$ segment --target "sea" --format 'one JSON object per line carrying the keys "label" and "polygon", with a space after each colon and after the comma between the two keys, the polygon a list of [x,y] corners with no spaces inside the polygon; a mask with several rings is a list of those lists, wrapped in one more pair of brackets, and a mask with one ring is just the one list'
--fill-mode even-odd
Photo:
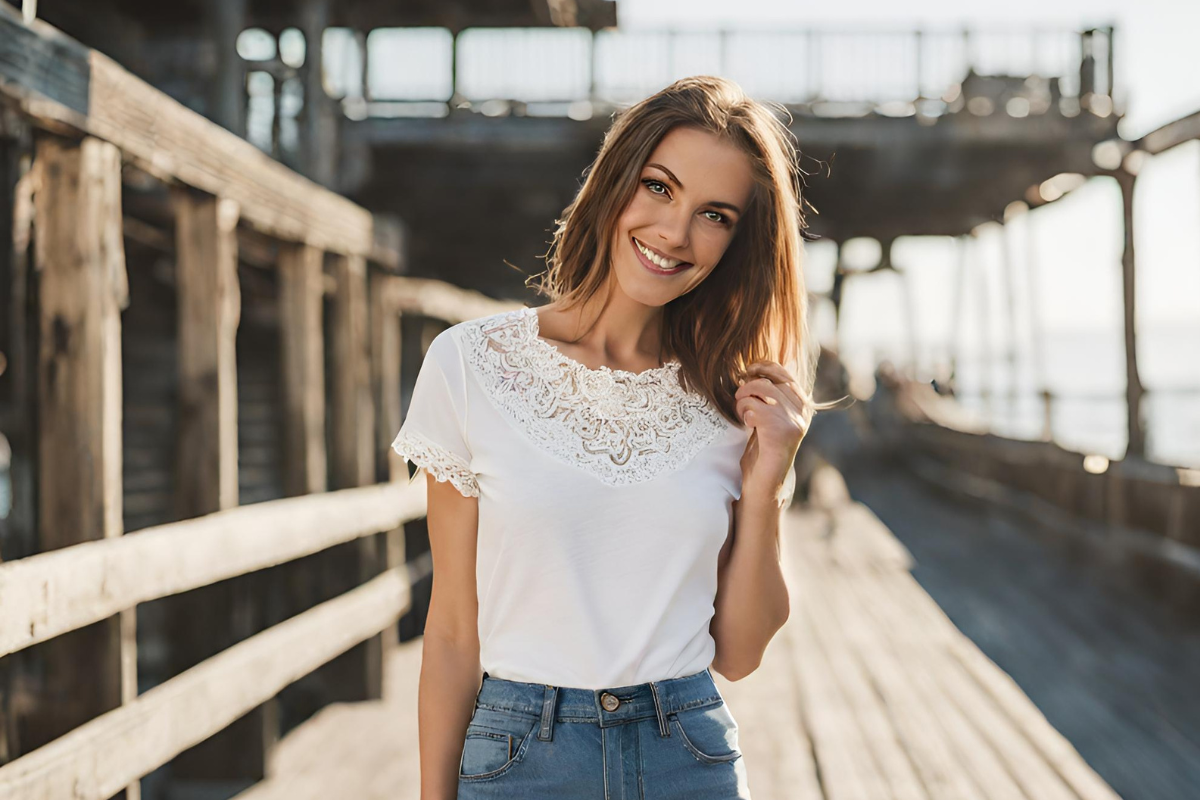
{"label": "sea", "polygon": [[[1045,415],[1041,389],[1048,388],[1052,394],[1050,426],[1053,440],[1071,450],[1120,460],[1127,448],[1124,343],[1119,329],[1046,332],[1037,354],[1027,342],[1014,353],[959,353],[954,384],[960,404],[987,422],[990,429],[1000,435],[1033,440],[1041,438]],[[1141,402],[1148,460],[1177,467],[1200,468],[1200,320],[1194,325],[1162,325],[1139,332],[1137,342],[1140,378],[1146,392]],[[922,365],[917,377],[945,380],[949,371],[949,352],[944,348],[919,352]]]}

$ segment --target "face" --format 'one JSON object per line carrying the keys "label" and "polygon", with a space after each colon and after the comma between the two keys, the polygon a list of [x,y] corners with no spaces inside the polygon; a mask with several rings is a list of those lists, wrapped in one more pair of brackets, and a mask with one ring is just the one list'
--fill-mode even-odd
{"label": "face", "polygon": [[622,292],[645,305],[661,306],[695,288],[714,270],[731,242],[752,195],[753,182],[749,157],[734,145],[722,141],[713,134],[692,128],[676,127],[664,136],[642,167],[634,195],[618,219],[612,247],[612,274]]}

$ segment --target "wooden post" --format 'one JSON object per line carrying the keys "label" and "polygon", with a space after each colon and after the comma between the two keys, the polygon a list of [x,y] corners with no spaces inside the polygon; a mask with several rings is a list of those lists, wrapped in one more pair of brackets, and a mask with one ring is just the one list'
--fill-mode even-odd
{"label": "wooden post", "polygon": [[1020,333],[1018,325],[1015,277],[1015,261],[1012,250],[1011,227],[1009,223],[1003,221],[1000,233],[1003,269],[1009,334],[1005,349],[1005,355],[1008,367],[1009,397],[1009,413],[1012,419],[1016,419],[1018,398],[1018,356]]}
{"label": "wooden post", "polygon": [[989,425],[994,423],[992,406],[993,388],[992,382],[993,374],[991,359],[993,349],[991,345],[990,300],[986,263],[978,254],[979,242],[977,234],[972,231],[970,240],[975,251],[975,260],[979,308],[980,354],[980,387],[985,415]]}
{"label": "wooden post", "polygon": [[402,410],[400,393],[401,367],[401,333],[400,316],[387,301],[389,277],[374,272],[370,281],[371,323],[371,355],[372,377],[377,425],[376,448],[376,481],[390,481],[408,477],[403,461],[389,446],[400,427]]}
{"label": "wooden post", "polygon": [[[331,485],[335,489],[351,488],[373,484],[375,475],[375,421],[372,397],[366,263],[362,257],[337,255],[332,260],[336,290],[333,299],[331,330],[332,351],[331,442],[333,447]],[[335,701],[353,701],[383,698],[384,637],[378,634],[355,647],[329,664],[326,671]],[[337,555],[326,563],[336,571],[334,579],[341,589],[347,590],[374,577],[382,570],[382,537],[364,537],[335,549]]]}
{"label": "wooden post", "polygon": [[240,136],[245,136],[246,63],[237,52],[237,37],[246,27],[246,0],[224,0],[220,2],[204,4],[212,33],[216,62],[216,74],[209,89],[213,103],[212,119],[230,131]]}
{"label": "wooden post", "polygon": [[[47,137],[37,143],[37,163],[41,184],[36,195],[35,258],[39,270],[38,443],[38,496],[40,549],[46,551],[123,534],[121,309],[129,303],[122,234],[121,155],[114,145],[90,137],[74,143]],[[44,644],[45,674],[40,711],[29,720],[24,749],[35,749],[98,715],[137,698],[135,608]],[[141,797],[138,782],[124,790],[127,800]]]}
{"label": "wooden post", "polygon": [[332,333],[333,349],[332,359],[333,383],[331,398],[333,434],[332,483],[334,488],[350,488],[374,483],[375,425],[371,387],[366,264],[362,257],[338,255],[332,259],[336,290],[333,305]]}
{"label": "wooden post", "polygon": [[916,293],[913,289],[911,274],[906,270],[895,270],[900,281],[904,307],[906,336],[909,353],[909,367],[907,371],[910,380],[915,381],[920,380],[919,367],[919,345],[917,329],[917,322]]}
{"label": "wooden post", "polygon": [[1128,442],[1126,456],[1144,457],[1146,443],[1141,417],[1141,400],[1144,392],[1139,373],[1136,344],[1136,278],[1134,240],[1134,213],[1133,205],[1136,176],[1122,169],[1114,173],[1122,192],[1124,219],[1124,243],[1122,259],[1123,289],[1123,310],[1125,357],[1127,381],[1126,397],[1127,403],[1127,424]]}
{"label": "wooden post", "polygon": [[[374,410],[377,419],[375,439],[377,457],[375,461],[375,478],[377,482],[407,479],[407,471],[402,459],[389,445],[401,425],[400,373],[401,367],[401,333],[400,316],[389,303],[387,289],[390,278],[377,272],[371,274],[369,282],[371,342],[370,348]],[[398,567],[405,562],[405,529],[403,525],[384,533],[384,566],[388,569]],[[398,643],[399,626],[393,626],[385,633],[384,646],[389,648]]]}
{"label": "wooden post", "polygon": [[1043,402],[1043,428],[1041,436],[1043,440],[1049,441],[1053,440],[1053,397],[1047,382],[1047,375],[1045,366],[1046,338],[1041,318],[1039,280],[1040,275],[1034,210],[1025,213],[1026,247],[1026,273],[1031,322],[1032,344],[1031,362],[1034,376],[1034,383],[1038,390]]}
{"label": "wooden post", "polygon": [[326,491],[325,403],[323,318],[323,251],[306,244],[291,244],[281,247],[279,262],[280,326],[284,397],[283,421],[284,485],[287,497]]}
{"label": "wooden post", "polygon": [[956,393],[960,390],[958,379],[959,362],[962,354],[965,335],[963,328],[964,311],[966,303],[967,271],[968,267],[967,252],[967,242],[963,236],[959,236],[954,239],[958,258],[956,267],[953,318],[951,326],[950,357],[950,383]]}
{"label": "wooden post", "polygon": [[237,203],[208,196],[199,196],[184,188],[176,194],[176,220],[180,422],[177,493],[179,518],[199,516],[238,505],[236,343],[241,304],[237,272]]}
{"label": "wooden post", "polygon": [[[236,229],[240,213],[236,203],[184,189],[175,192],[179,397],[179,433],[176,467],[176,517],[182,519],[197,517],[238,506],[238,446],[236,342],[241,310]],[[169,599],[171,661],[175,672],[189,668],[259,631],[262,626],[262,611],[256,607],[255,596],[260,576],[242,576]],[[243,781],[247,786],[265,777],[269,752],[279,735],[276,710],[270,702],[252,711],[221,732],[179,755],[172,764],[172,778],[177,781]]]}
{"label": "wooden post", "polygon": [[842,303],[846,276],[842,259],[842,240],[835,240],[836,253],[833,278],[829,296],[834,308],[835,317],[834,350],[840,353],[840,324]]}
{"label": "wooden post", "polygon": [[305,175],[325,186],[332,186],[337,176],[338,130],[337,120],[333,113],[333,106],[325,91],[323,81],[323,33],[329,22],[331,11],[331,0],[302,0],[299,9],[299,25],[305,37],[305,57],[302,72],[304,84],[304,101],[302,115],[303,145],[301,149]]}

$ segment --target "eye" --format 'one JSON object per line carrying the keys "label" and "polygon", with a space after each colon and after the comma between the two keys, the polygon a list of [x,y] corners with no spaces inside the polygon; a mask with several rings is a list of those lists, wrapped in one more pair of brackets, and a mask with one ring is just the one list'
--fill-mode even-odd
{"label": "eye", "polygon": [[713,221],[710,217],[710,221],[717,222],[718,224],[727,225],[729,224],[729,219],[725,215],[715,211],[707,211],[703,213],[710,214],[715,214],[719,219]]}
{"label": "eye", "polygon": [[[654,191],[652,186],[659,186],[666,190],[666,185],[659,181],[652,179],[645,179],[641,181],[645,185],[655,194],[661,194]],[[663,194],[659,196],[667,196]]]}

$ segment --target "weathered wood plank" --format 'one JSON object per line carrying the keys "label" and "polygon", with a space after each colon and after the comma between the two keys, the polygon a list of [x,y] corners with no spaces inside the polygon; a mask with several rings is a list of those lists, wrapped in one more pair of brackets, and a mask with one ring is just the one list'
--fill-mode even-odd
{"label": "weathered wood plank", "polygon": [[[40,183],[36,191],[35,255],[40,274],[39,297],[40,337],[38,364],[38,528],[41,551],[59,550],[83,542],[119,540],[123,531],[121,438],[122,434],[121,309],[129,303],[121,227],[121,165],[119,152],[110,144],[91,138],[73,143],[46,136],[37,143],[36,162]],[[137,694],[135,617],[132,611],[117,609],[91,618],[98,623],[67,638],[46,644],[46,678],[38,713],[29,719],[25,746],[36,747],[61,735],[82,722],[131,700]],[[81,680],[80,664],[87,664],[88,680]],[[131,800],[139,796],[136,785],[126,795]]]}
{"label": "weathered wood plank", "polygon": [[405,474],[401,457],[390,448],[390,439],[401,426],[400,376],[401,372],[401,334],[399,314],[391,305],[387,296],[390,278],[372,272],[370,279],[370,303],[372,388],[375,400],[376,430],[380,433],[375,437],[376,455],[376,481],[393,480]]}
{"label": "weathered wood plank", "polygon": [[452,324],[519,307],[519,303],[495,300],[479,292],[454,286],[434,279],[410,278],[394,276],[383,276],[380,282],[380,288],[384,293],[386,307],[398,313],[416,313],[446,321]]}
{"label": "weathered wood plank", "polygon": [[[925,800],[927,796],[889,721],[888,709],[877,692],[850,639],[852,631],[837,623],[831,608],[833,588],[828,577],[793,566],[791,572],[802,572],[795,582],[799,593],[796,604],[816,635],[812,648],[824,652],[832,678],[845,702],[840,711],[844,718],[842,738],[850,753],[842,759],[849,762],[865,784],[865,793],[856,796],[867,798],[893,798],[897,800]],[[809,539],[823,529],[832,536],[826,539],[831,555],[838,540],[867,538],[865,530],[855,527],[865,519],[856,513],[841,518],[841,512],[854,508],[849,503],[824,518],[809,518]],[[878,563],[878,555],[862,553],[863,559],[859,566],[830,561],[824,566],[827,571],[835,568],[838,579]],[[830,775],[826,787],[847,777],[842,775]],[[881,539],[868,524],[872,539]],[[856,642],[859,647],[870,643]]]}
{"label": "weathered wood plank", "polygon": [[405,574],[393,570],[354,590],[311,609],[234,646],[182,674],[151,689],[127,705],[96,718],[55,741],[0,768],[0,798],[18,800],[59,800],[67,796],[79,800],[105,800],[124,786],[157,768],[185,749],[209,737],[302,676],[366,638],[393,624],[408,606],[409,592]]}
{"label": "weathered wood plank", "polygon": [[378,230],[369,211],[286,168],[249,142],[197,114],[130,73],[109,58],[78,43],[41,21],[25,27],[16,11],[0,3],[0,95],[41,126],[62,133],[88,134],[115,144],[129,160],[148,173],[166,181],[176,181],[237,202],[247,223],[285,241],[308,242],[326,251],[360,255],[395,269],[399,264],[395,230]]}
{"label": "weathered wood plank", "polygon": [[284,485],[289,496],[325,491],[327,484],[325,432],[325,397],[323,303],[323,251],[309,245],[298,244],[282,247],[278,263],[281,355],[283,366]]}
{"label": "weathered wood plank", "polygon": [[[903,659],[889,644],[891,636],[929,635],[936,632],[914,632],[909,629],[897,633],[879,628],[872,620],[850,605],[846,585],[849,576],[864,571],[863,564],[836,562],[831,556],[834,551],[828,542],[812,542],[805,557],[795,562],[801,578],[812,590],[823,608],[858,654],[858,658],[880,698],[888,715],[874,723],[890,727],[906,753],[929,798],[933,800],[983,800],[986,796],[969,778],[955,756],[952,743],[936,720],[935,713],[922,698],[911,674],[912,663]],[[837,531],[835,510],[835,537],[849,533]]]}
{"label": "weathered wood plank", "polygon": [[[234,507],[238,502],[238,449],[236,340],[241,308],[238,268],[238,204],[182,187],[174,192],[179,385],[179,444],[176,463],[177,484],[175,518],[187,519]],[[255,586],[263,578],[250,575],[208,586],[167,603],[169,652],[172,674],[177,674],[257,632],[263,626],[254,606]],[[172,775],[177,780],[225,778],[262,779],[268,747],[279,738],[275,710],[260,705],[217,735],[182,754],[172,766]]]}
{"label": "weathered wood plank", "polygon": [[103,541],[91,542],[0,564],[0,655],[10,653],[105,618],[143,602],[175,594],[315,553],[334,545],[395,527],[424,514],[426,497],[422,482],[382,484],[303,497],[274,500],[151,528]]}
{"label": "weathered wood plank", "polygon": [[366,262],[359,256],[335,256],[332,260],[336,291],[331,322],[333,383],[331,396],[332,440],[333,444],[331,484],[333,488],[349,488],[374,482],[375,434],[374,404],[371,393],[369,319]]}
{"label": "weathered wood plank", "polygon": [[178,518],[199,516],[235,506],[238,501],[238,474],[236,337],[241,305],[237,269],[237,206],[234,202],[181,190],[175,193],[177,267],[179,396]]}
{"label": "weathered wood plank", "polygon": [[[946,643],[946,655],[957,660],[977,691],[988,696],[1009,723],[1021,733],[1079,798],[1083,800],[1119,800],[1117,794],[1092,770],[1066,738],[1048,722],[1045,716],[1007,673],[1002,670],[967,637],[956,628]],[[907,594],[909,612],[924,625],[954,626],[952,622],[932,598],[915,581]]]}
{"label": "weathered wood plank", "polygon": [[[375,477],[375,422],[372,398],[366,262],[358,256],[334,256],[331,260],[335,284],[331,320],[331,394],[332,488],[347,488],[371,484]],[[372,700],[382,697],[384,649],[396,639],[382,634],[360,644],[327,666],[323,671],[334,697],[339,700]],[[328,580],[336,586],[348,581],[359,583],[384,570],[383,538],[377,536],[359,538],[352,548],[341,548],[325,557],[322,568],[331,574]]]}
{"label": "weathered wood plank", "polygon": [[0,93],[18,97],[36,95],[62,105],[65,109],[85,116],[89,111],[90,73],[88,62],[88,48],[45,24],[37,23],[31,27],[24,26],[17,11],[5,5],[0,5]]}
{"label": "weathered wood plank", "polygon": [[1166,124],[1144,135],[1136,143],[1140,148],[1151,154],[1158,154],[1188,141],[1200,138],[1200,112],[1196,112]]}

